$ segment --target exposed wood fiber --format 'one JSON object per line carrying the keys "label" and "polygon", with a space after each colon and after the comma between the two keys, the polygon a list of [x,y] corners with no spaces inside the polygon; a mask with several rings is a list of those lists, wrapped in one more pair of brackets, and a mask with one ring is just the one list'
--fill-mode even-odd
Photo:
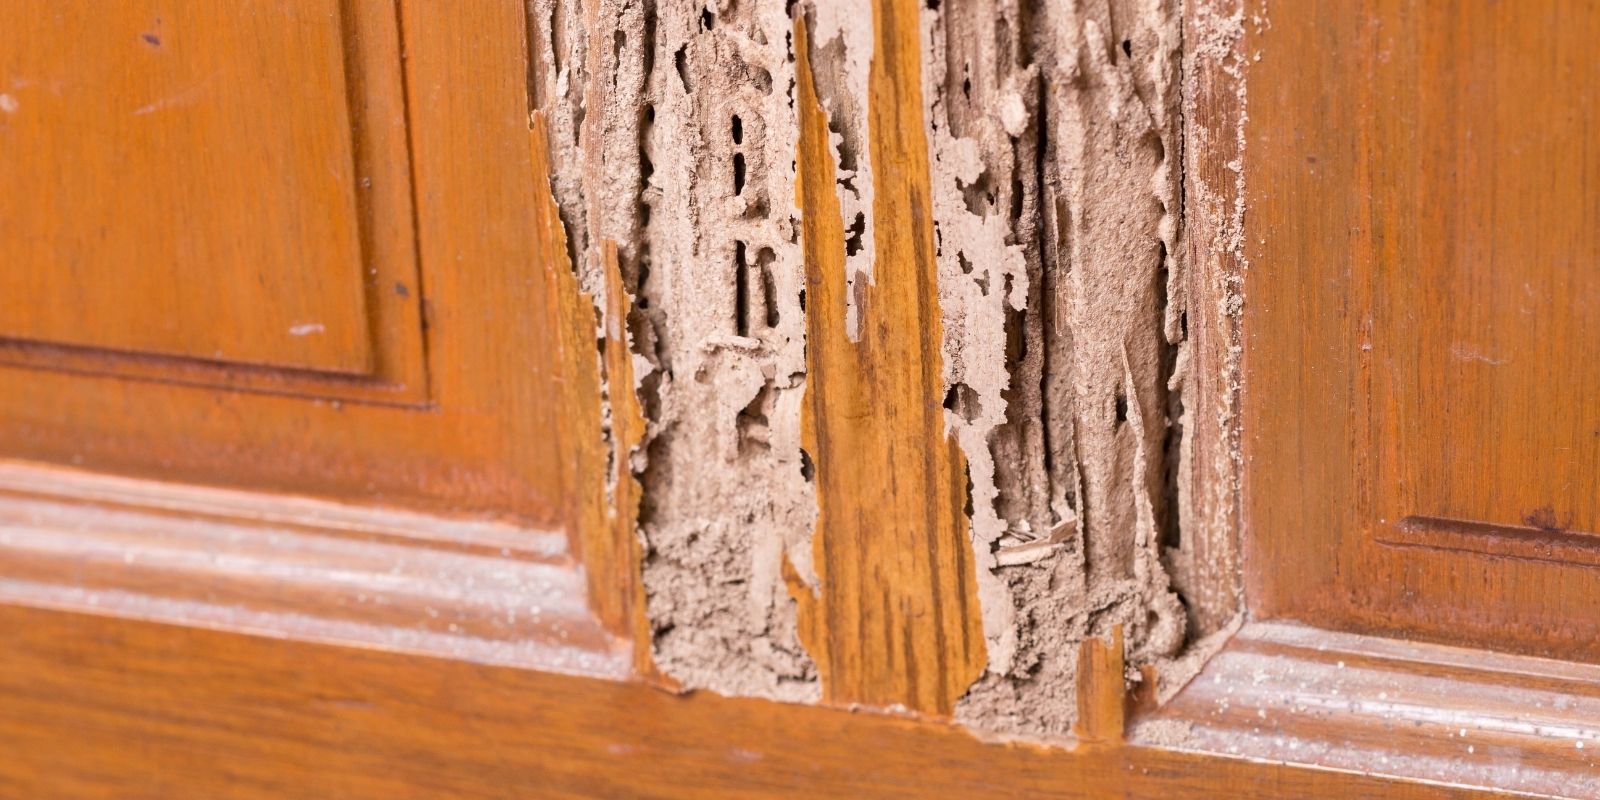
{"label": "exposed wood fiber", "polygon": [[[1184,182],[1180,86],[1216,92],[1206,81],[1231,44],[1225,24],[1181,20],[1177,0],[1097,0],[1039,4],[1013,0],[714,0],[530,0],[531,95],[551,123],[552,181],[583,289],[601,299],[606,431],[614,494],[636,475],[644,489],[638,519],[654,655],[661,668],[688,686],[793,700],[833,699],[952,714],[972,726],[1009,734],[1066,736],[1075,719],[1079,643],[1121,626],[1132,673],[1227,625],[1238,610],[1230,482],[1231,401],[1225,378],[1236,305],[1216,305],[1233,267],[1208,255],[1240,222],[1209,193],[1203,243],[1185,241],[1183,198],[1201,196]],[[1181,74],[1180,36],[1204,34],[1208,63]],[[648,421],[641,440],[627,434],[620,393],[637,398]],[[618,282],[607,287],[600,242],[618,241]],[[634,299],[632,310],[606,299],[619,287]],[[632,379],[611,360],[629,352]],[[1207,325],[1197,354],[1190,330]]]}
{"label": "exposed wood fiber", "polygon": [[791,573],[792,590],[799,601],[802,640],[820,666],[825,700],[841,704],[896,705],[945,715],[985,667],[985,655],[967,517],[965,459],[947,428],[938,400],[943,391],[941,326],[917,50],[917,5],[914,0],[877,0],[871,10],[876,43],[869,84],[869,157],[876,166],[874,273],[869,282],[857,275],[857,341],[850,338],[846,319],[845,234],[836,187],[836,169],[826,117],[816,94],[804,20],[796,21],[800,151],[797,157],[807,291],[807,391],[802,413],[803,447],[815,465],[818,513],[813,535],[815,581]]}

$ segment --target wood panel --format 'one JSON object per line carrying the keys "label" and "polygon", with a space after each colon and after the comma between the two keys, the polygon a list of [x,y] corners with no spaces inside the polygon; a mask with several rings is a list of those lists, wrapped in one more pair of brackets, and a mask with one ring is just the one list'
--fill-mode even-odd
{"label": "wood panel", "polygon": [[1494,792],[1139,746],[1078,751],[986,744],[949,725],[911,719],[706,695],[676,696],[636,684],[51,611],[0,606],[0,628],[9,632],[0,660],[0,794],[19,797],[212,798],[672,798],[676,797],[1075,798],[1131,797],[1272,799],[1290,797],[1454,798],[1501,796]]}
{"label": "wood panel", "polygon": [[[347,44],[346,63],[317,63],[352,77],[358,182],[373,179],[362,235],[375,264],[409,263],[418,280],[378,287],[386,297],[406,296],[426,309],[426,369],[379,367],[373,376],[342,377],[299,370],[249,370],[228,364],[221,379],[205,365],[138,362],[140,373],[62,361],[58,350],[35,353],[53,366],[44,370],[14,361],[0,367],[0,456],[161,480],[226,485],[455,514],[495,517],[536,527],[567,522],[561,410],[553,400],[565,369],[556,340],[545,270],[557,264],[551,242],[530,227],[536,177],[549,171],[531,161],[527,140],[524,11],[518,4],[398,4],[381,0],[346,0],[340,18],[310,15],[298,29],[313,27]],[[241,125],[237,133],[261,146],[284,146]],[[423,319],[414,315],[409,323],[421,354]],[[178,47],[185,35],[167,31],[167,46]],[[321,195],[280,199],[286,206]],[[18,115],[29,98],[18,94]],[[7,307],[27,299],[6,296]],[[183,17],[163,17],[171,27]]]}
{"label": "wood panel", "polygon": [[0,268],[0,296],[10,299],[0,314],[0,360],[37,366],[249,385],[263,370],[217,370],[223,364],[277,367],[417,382],[422,354],[398,41],[393,6],[377,0],[325,0],[287,5],[256,0],[226,8],[193,0],[144,0],[110,9],[89,2],[6,4],[0,22],[11,34],[0,46],[0,148],[29,155],[0,163],[0,210],[8,256]]}
{"label": "wood panel", "polygon": [[1249,588],[1254,610],[1334,626],[1592,660],[1600,657],[1600,586],[1593,566],[1600,539],[1600,351],[1600,8],[1557,0],[1455,7],[1399,0],[1360,3],[1311,2],[1272,8],[1272,21],[1248,45],[1262,57],[1251,69],[1246,177],[1249,191],[1245,420],[1250,563]]}

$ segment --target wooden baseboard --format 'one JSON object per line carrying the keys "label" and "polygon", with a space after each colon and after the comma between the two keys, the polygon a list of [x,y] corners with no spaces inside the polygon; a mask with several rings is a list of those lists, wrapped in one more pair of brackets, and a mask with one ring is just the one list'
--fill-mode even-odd
{"label": "wooden baseboard", "polygon": [[1310,764],[1329,769],[1398,776],[1442,784],[1486,787],[1538,796],[1600,797],[1600,666],[1326,631],[1282,621],[1247,624],[1174,700],[1133,730],[1132,741],[1253,760]]}
{"label": "wooden baseboard", "polygon": [[453,521],[400,511],[361,508],[317,500],[157,483],[0,461],[0,603],[62,609],[307,640],[375,647],[537,669],[617,677],[629,674],[629,647],[603,631],[589,611],[584,575],[568,555],[565,533],[525,529],[503,523]]}

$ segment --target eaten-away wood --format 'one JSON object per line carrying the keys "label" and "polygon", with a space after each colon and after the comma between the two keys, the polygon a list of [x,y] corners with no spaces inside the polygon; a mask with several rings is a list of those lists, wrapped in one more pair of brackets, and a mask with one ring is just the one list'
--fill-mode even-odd
{"label": "eaten-away wood", "polygon": [[966,513],[967,481],[965,460],[946,428],[942,398],[941,333],[919,59],[919,6],[910,0],[886,0],[873,4],[874,53],[870,75],[870,155],[875,180],[874,274],[853,276],[857,332],[848,331],[844,236],[830,129],[814,87],[805,21],[795,25],[800,126],[797,190],[806,278],[807,379],[802,418],[803,446],[814,466],[818,511],[814,532],[815,588],[789,570],[790,589],[798,601],[802,641],[818,664],[827,701],[897,706],[947,714],[987,664]]}
{"label": "eaten-away wood", "polygon": [[[641,490],[632,470],[631,456],[644,438],[645,423],[635,390],[626,320],[632,300],[622,287],[615,244],[602,242],[606,292],[603,330],[598,325],[594,300],[579,287],[570,259],[566,233],[548,183],[551,174],[548,137],[544,115],[535,111],[530,118],[531,181],[536,187],[530,223],[540,243],[549,289],[549,318],[558,327],[559,367],[563,376],[557,398],[565,423],[559,432],[566,521],[576,536],[581,559],[590,577],[588,595],[596,615],[613,633],[634,640],[639,671],[652,674],[649,630],[640,568],[641,548],[635,533]],[[603,398],[609,402],[610,436],[605,436]]]}

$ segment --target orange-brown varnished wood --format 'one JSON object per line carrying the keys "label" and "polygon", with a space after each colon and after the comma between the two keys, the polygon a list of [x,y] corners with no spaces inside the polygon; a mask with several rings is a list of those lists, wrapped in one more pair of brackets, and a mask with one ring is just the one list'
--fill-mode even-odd
{"label": "orange-brown varnished wood", "polygon": [[[495,516],[536,525],[566,522],[558,434],[564,409],[554,400],[563,371],[544,277],[555,253],[528,225],[536,197],[527,139],[524,10],[516,3],[456,4],[346,0],[315,13],[263,3],[257,16],[231,8],[229,26],[259,26],[298,49],[279,53],[265,43],[199,44],[191,38],[227,32],[206,3],[159,5],[161,48],[196,57],[273,61],[258,67],[340,86],[338,104],[309,109],[313,137],[340,135],[356,142],[355,164],[340,163],[354,196],[302,185],[252,163],[227,180],[257,179],[261,205],[337,217],[363,238],[357,265],[339,237],[281,231],[296,246],[332,248],[351,271],[414,263],[415,277],[372,285],[351,273],[348,285],[372,289],[362,329],[381,353],[393,330],[373,316],[374,296],[400,297],[426,311],[404,323],[420,347],[426,333],[426,369],[378,367],[364,376],[100,353],[87,362],[60,362],[58,348],[42,355],[49,364],[10,360],[0,368],[0,457],[50,462],[150,478],[289,492],[454,514]],[[198,178],[213,170],[193,152],[158,152],[157,141],[119,136],[116,128],[170,112],[223,127],[205,135],[238,140],[220,152],[244,154],[265,148],[294,161],[294,169],[322,174],[322,150],[295,149],[274,121],[252,122],[300,100],[249,95],[232,85],[140,117],[124,103],[103,106],[105,125],[77,132],[104,143],[39,143],[39,158],[65,157],[50,148],[123,147],[123,159],[182,163],[191,182],[154,195],[202,204],[227,199]],[[209,216],[164,219],[151,237],[176,236],[188,226],[242,225],[245,241],[277,223],[255,219],[251,206],[236,204]],[[153,263],[134,271],[151,285],[214,268],[202,260]],[[102,52],[89,48],[60,52],[58,70],[75,81],[95,75]],[[311,294],[324,269],[288,261],[270,267],[299,294]],[[95,303],[47,312],[89,329],[102,323]],[[123,287],[120,303],[165,303],[136,283]],[[265,338],[281,334],[274,320],[233,319]],[[141,27],[128,45],[139,58],[168,57],[143,40]],[[55,103],[19,93],[14,118]],[[9,225],[0,234],[8,254],[28,238]],[[71,200],[42,187],[33,202],[51,205]],[[6,260],[5,272],[32,272],[44,264]],[[122,36],[97,22],[84,25],[85,35]],[[35,298],[7,294],[4,309],[31,305]],[[105,189],[138,195],[107,173]],[[96,285],[86,298],[118,293]],[[126,22],[120,10],[103,24]]]}
{"label": "orange-brown varnished wood", "polygon": [[[548,132],[543,114],[535,111],[530,118],[531,179],[537,184],[531,222],[548,256],[549,318],[556,323],[563,379],[553,399],[563,410],[561,430],[565,514],[589,577],[589,602],[595,614],[611,632],[634,641],[637,673],[658,678],[650,658],[650,636],[641,572],[641,548],[636,532],[641,490],[633,471],[632,455],[643,440],[647,426],[635,391],[632,355],[626,323],[632,302],[623,285],[614,242],[600,244],[605,283],[604,329],[599,327],[594,299],[580,288],[570,260],[566,232],[548,182],[551,174]],[[610,427],[606,437],[605,410],[609,408]]]}
{"label": "orange-brown varnished wood", "polygon": [[1249,196],[1244,413],[1249,597],[1256,612],[1331,626],[1592,660],[1600,654],[1600,428],[1600,162],[1600,7],[1561,0],[1459,7],[1401,0],[1276,4],[1246,48],[1262,55],[1250,69],[1245,172]]}
{"label": "orange-brown varnished wood", "polygon": [[7,227],[5,268],[0,269],[0,297],[17,298],[0,317],[0,337],[40,342],[354,373],[369,372],[371,353],[359,240],[353,122],[346,103],[345,45],[338,0],[299,3],[249,2],[227,7],[179,0],[146,0],[109,7],[94,2],[8,3],[0,10],[0,82],[8,99],[0,112],[0,147],[14,156],[0,161],[0,215]]}
{"label": "orange-brown varnished wood", "polygon": [[858,797],[863,798],[1260,798],[1359,797],[1381,799],[1488,797],[1493,793],[1382,779],[1366,775],[1141,747],[1098,748],[1085,752],[983,743],[957,728],[933,722],[706,695],[677,696],[639,685],[446,660],[18,607],[0,607],[8,645],[0,650],[0,795],[11,797],[136,798],[498,798]]}
{"label": "orange-brown varnished wood", "polygon": [[1074,726],[1074,734],[1085,743],[1095,745],[1120,743],[1124,739],[1129,701],[1125,670],[1125,653],[1122,625],[1114,625],[1107,640],[1094,635],[1080,643],[1077,659],[1077,721]]}
{"label": "orange-brown varnished wood", "polygon": [[818,512],[813,538],[816,586],[810,586],[791,568],[788,581],[799,606],[802,641],[819,666],[826,700],[836,703],[896,704],[924,712],[947,713],[985,667],[986,657],[966,515],[967,480],[963,455],[946,430],[942,400],[941,335],[920,74],[918,4],[886,0],[873,5],[875,47],[870,74],[870,155],[875,180],[874,275],[856,277],[858,334],[847,331],[844,229],[836,194],[832,136],[813,83],[804,19],[795,26],[800,126],[797,188],[806,276],[808,378],[802,416],[803,446],[814,464]]}
{"label": "orange-brown varnished wood", "polygon": [[110,8],[88,2],[6,4],[0,23],[10,34],[0,46],[0,149],[23,156],[0,162],[0,218],[5,218],[6,257],[0,264],[0,363],[241,387],[300,390],[364,378],[387,387],[373,394],[395,401],[422,396],[424,368],[404,97],[395,4],[384,0],[323,0],[286,6],[257,0],[226,8],[193,0],[143,0]]}

